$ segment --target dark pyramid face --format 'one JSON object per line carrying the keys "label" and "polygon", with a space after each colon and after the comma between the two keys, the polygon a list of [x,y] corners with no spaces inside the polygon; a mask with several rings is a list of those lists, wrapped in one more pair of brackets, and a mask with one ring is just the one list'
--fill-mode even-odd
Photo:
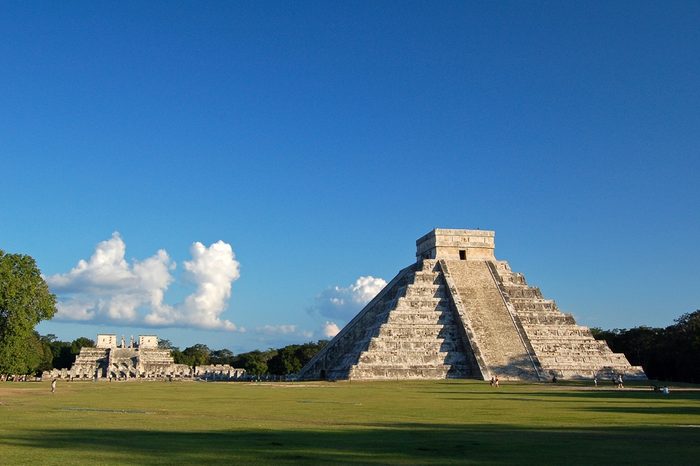
{"label": "dark pyramid face", "polygon": [[631,377],[645,377],[640,367],[631,367],[623,355],[612,353],[605,343],[594,340],[588,328],[576,325],[572,317],[560,312],[553,301],[544,299],[539,290],[528,286],[522,274],[512,273],[507,263],[494,258],[494,232],[477,230],[452,230],[436,229],[417,240],[417,263],[401,271],[300,373],[301,379],[420,379],[475,378],[485,380],[495,376],[502,380],[548,380],[552,378],[590,378],[618,373]]}

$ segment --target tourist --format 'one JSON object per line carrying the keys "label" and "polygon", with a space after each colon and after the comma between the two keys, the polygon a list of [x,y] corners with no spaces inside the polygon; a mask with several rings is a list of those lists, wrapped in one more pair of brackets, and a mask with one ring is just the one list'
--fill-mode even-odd
{"label": "tourist", "polygon": [[595,375],[593,380],[594,384],[595,387],[599,386],[598,385],[597,375]]}
{"label": "tourist", "polygon": [[623,382],[623,378],[621,374],[619,374],[617,380],[617,386],[619,389],[623,389],[624,387]]}
{"label": "tourist", "polygon": [[51,393],[55,393],[57,383],[57,379],[54,378],[51,383]]}
{"label": "tourist", "polygon": [[496,377],[492,376],[490,381],[490,385],[493,386],[495,385],[495,378]]}
{"label": "tourist", "polygon": [[499,388],[499,380],[498,376],[495,376],[494,381],[495,387]]}

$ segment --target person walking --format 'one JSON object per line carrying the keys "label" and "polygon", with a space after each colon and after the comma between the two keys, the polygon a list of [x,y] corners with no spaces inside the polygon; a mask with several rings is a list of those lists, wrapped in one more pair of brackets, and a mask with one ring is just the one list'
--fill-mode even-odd
{"label": "person walking", "polygon": [[57,379],[53,379],[51,383],[51,393],[55,393],[57,383]]}

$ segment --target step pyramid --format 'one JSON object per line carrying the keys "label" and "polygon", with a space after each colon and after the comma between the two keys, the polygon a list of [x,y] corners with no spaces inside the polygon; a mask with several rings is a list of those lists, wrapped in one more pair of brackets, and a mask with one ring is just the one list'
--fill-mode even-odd
{"label": "step pyramid", "polygon": [[500,380],[530,380],[611,378],[621,373],[626,378],[646,378],[641,367],[631,366],[623,354],[613,353],[604,341],[595,340],[587,327],[577,325],[573,317],[560,311],[553,300],[545,299],[538,288],[529,286],[523,274],[512,272],[507,262],[494,257],[494,231],[435,229],[417,240],[417,262],[403,270],[336,335],[298,374],[301,380],[324,379],[332,380],[349,379],[424,379],[473,378],[487,380],[496,375]]}

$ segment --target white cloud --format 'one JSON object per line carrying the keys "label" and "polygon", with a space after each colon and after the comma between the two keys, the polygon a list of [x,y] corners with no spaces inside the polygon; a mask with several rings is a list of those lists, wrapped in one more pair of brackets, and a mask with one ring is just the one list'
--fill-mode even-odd
{"label": "white cloud", "polygon": [[320,314],[322,316],[336,320],[348,321],[365,305],[370,301],[386,286],[387,282],[383,279],[370,276],[361,276],[352,284],[346,287],[336,286],[325,290],[316,297],[314,304],[311,308],[312,312]]}
{"label": "white cloud", "polygon": [[293,334],[297,332],[297,326],[292,324],[281,324],[279,325],[265,325],[257,328],[256,330],[261,333],[269,335],[275,335],[280,334],[284,335]]}
{"label": "white cloud", "polygon": [[174,280],[172,272],[177,267],[165,250],[160,250],[153,256],[141,261],[134,260],[130,265],[125,258],[126,246],[119,233],[114,232],[111,239],[99,243],[89,260],[80,260],[76,266],[68,272],[47,277],[46,281],[59,298],[56,318],[60,320],[94,321],[133,325],[164,326],[190,326],[208,329],[238,330],[234,323],[220,318],[231,295],[231,285],[239,276],[239,264],[230,245],[222,241],[213,244],[208,248],[201,243],[194,243],[191,249],[192,260],[183,263],[189,277],[197,289],[180,304],[173,306],[164,303],[165,292]]}
{"label": "white cloud", "polygon": [[328,338],[332,338],[336,336],[340,331],[340,329],[336,323],[330,321],[326,321],[323,326],[322,329],[322,333],[324,337]]}
{"label": "white cloud", "polygon": [[131,288],[134,284],[135,276],[124,259],[125,253],[125,245],[118,232],[114,232],[111,239],[98,243],[91,258],[87,261],[81,259],[73,269],[65,274],[59,274],[49,277],[47,281],[53,289],[67,293],[83,291],[87,289],[98,293],[102,293],[112,289]]}
{"label": "white cloud", "polygon": [[175,307],[165,306],[152,306],[152,312],[146,316],[146,322],[153,325],[187,324],[202,328],[212,329],[237,330],[237,326],[228,320],[223,320],[219,317],[224,310],[231,294],[231,283],[240,277],[239,264],[230,245],[222,241],[218,241],[208,248],[199,242],[193,244],[190,251],[193,259],[184,263],[184,268],[188,272],[190,280],[197,285],[196,291],[185,299],[184,303]]}

